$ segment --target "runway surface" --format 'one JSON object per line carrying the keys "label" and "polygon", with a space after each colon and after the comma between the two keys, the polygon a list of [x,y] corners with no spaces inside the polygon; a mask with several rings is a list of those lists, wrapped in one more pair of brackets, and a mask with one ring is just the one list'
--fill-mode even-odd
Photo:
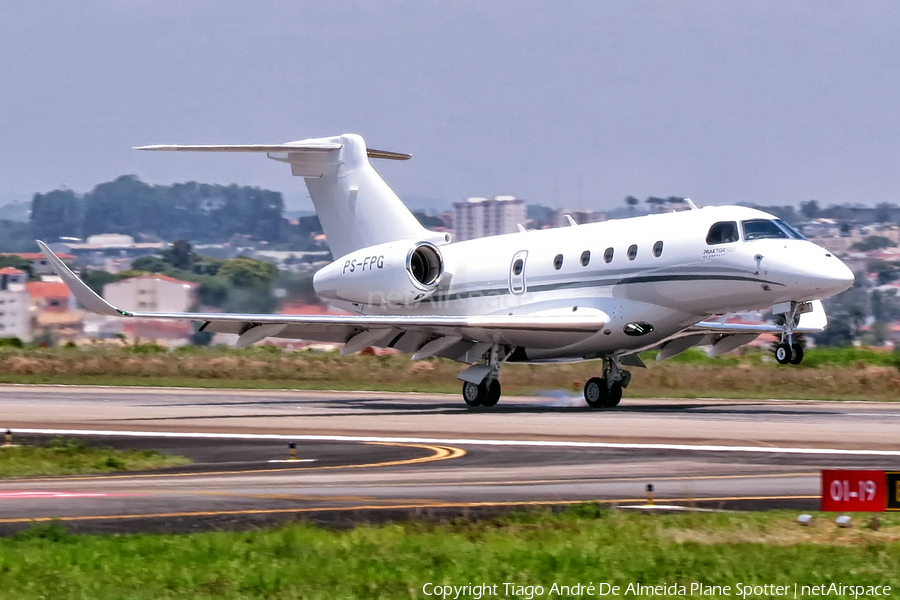
{"label": "runway surface", "polygon": [[[13,429],[17,441],[61,433],[84,436],[92,444],[147,448],[189,456],[196,462],[189,468],[151,473],[0,481],[0,530],[19,529],[35,519],[63,518],[74,529],[107,531],[170,530],[236,526],[299,518],[340,523],[400,517],[463,514],[521,506],[599,501],[620,505],[643,503],[647,484],[653,484],[656,502],[713,507],[753,508],[782,506],[817,508],[821,467],[900,469],[900,404],[845,402],[625,399],[616,410],[590,411],[577,396],[559,392],[532,398],[505,397],[495,409],[470,411],[457,396],[387,393],[210,390],[49,386],[0,386],[0,427]],[[288,461],[288,442],[297,443],[299,461]]]}

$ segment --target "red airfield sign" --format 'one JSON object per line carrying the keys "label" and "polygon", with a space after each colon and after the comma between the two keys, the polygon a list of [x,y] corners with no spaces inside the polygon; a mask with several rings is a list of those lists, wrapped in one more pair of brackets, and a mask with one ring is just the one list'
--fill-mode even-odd
{"label": "red airfield sign", "polygon": [[828,512],[884,512],[887,508],[887,486],[886,475],[885,471],[863,470],[821,470],[821,510]]}

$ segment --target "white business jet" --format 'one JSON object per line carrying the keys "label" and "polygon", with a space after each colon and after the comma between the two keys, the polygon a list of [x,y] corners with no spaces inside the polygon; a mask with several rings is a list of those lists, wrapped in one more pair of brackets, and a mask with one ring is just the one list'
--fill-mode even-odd
{"label": "white business jet", "polygon": [[[713,357],[750,342],[764,332],[782,336],[775,355],[780,364],[801,362],[803,350],[794,340],[795,333],[821,331],[827,323],[820,300],[851,287],[854,275],[837,257],[806,239],[786,223],[765,212],[738,206],[710,207],[623,219],[551,229],[516,233],[453,243],[449,234],[426,230],[371,166],[369,158],[405,160],[409,155],[370,149],[358,134],[271,145],[144,146],[141,150],[265,153],[269,158],[289,164],[293,175],[304,178],[335,261],[314,274],[315,291],[325,300],[353,314],[345,316],[310,316],[202,313],[164,313],[121,310],[105,302],[72,273],[42,242],[38,243],[78,300],[88,309],[100,314],[145,319],[176,319],[202,322],[201,331],[237,334],[239,348],[274,336],[342,343],[345,355],[369,346],[393,348],[411,354],[414,360],[442,356],[469,365],[460,374],[464,401],[472,407],[496,405],[502,393],[498,375],[505,362],[546,363],[596,359],[603,362],[597,376],[586,383],[583,396],[591,408],[616,407],[632,376],[623,366],[643,366],[637,352],[659,347],[658,360],[669,358],[695,345],[707,345]],[[768,308],[784,317],[784,325],[727,324],[723,314]]]}

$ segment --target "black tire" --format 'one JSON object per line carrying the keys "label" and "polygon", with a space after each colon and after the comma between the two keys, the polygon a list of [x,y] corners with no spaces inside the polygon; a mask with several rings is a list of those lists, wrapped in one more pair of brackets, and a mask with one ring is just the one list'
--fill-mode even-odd
{"label": "black tire", "polygon": [[803,347],[795,343],[792,347],[791,357],[789,363],[796,365],[801,363],[803,359],[804,354]]}
{"label": "black tire", "polygon": [[487,388],[485,397],[482,402],[482,406],[489,407],[495,406],[498,402],[501,396],[501,386],[498,380],[493,380],[488,388]]}
{"label": "black tire", "polygon": [[790,347],[785,343],[781,343],[776,347],[775,351],[775,355],[776,361],[780,364],[785,365],[790,363],[793,354]]}
{"label": "black tire", "polygon": [[612,408],[618,405],[622,398],[623,392],[623,388],[621,384],[617,382],[613,384],[612,388],[608,390],[608,394],[606,403],[604,405],[605,408]]}
{"label": "black tire", "polygon": [[594,377],[589,380],[584,387],[584,397],[587,404],[592,408],[601,408],[605,407],[608,400],[609,392],[606,379]]}
{"label": "black tire", "polygon": [[487,390],[483,383],[481,384],[475,384],[468,382],[464,382],[462,390],[463,399],[469,407],[476,407],[481,406],[487,395]]}

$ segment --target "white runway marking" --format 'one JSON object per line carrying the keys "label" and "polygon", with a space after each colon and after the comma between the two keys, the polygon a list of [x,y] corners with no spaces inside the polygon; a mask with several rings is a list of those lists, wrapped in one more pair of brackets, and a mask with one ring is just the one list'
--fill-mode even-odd
{"label": "white runway marking", "polygon": [[315,462],[316,459],[274,459],[266,461],[269,463],[290,463],[311,462]]}
{"label": "white runway marking", "polygon": [[134,495],[132,494],[89,493],[75,492],[34,491],[2,491],[0,494],[0,500],[19,499],[46,499],[69,498],[90,498],[117,496]]}
{"label": "white runway marking", "polygon": [[132,431],[65,429],[23,429],[15,429],[13,433],[24,433],[54,435],[101,435],[106,436],[211,439],[234,439],[257,440],[366,442],[482,446],[520,446],[537,447],[651,450],[672,450],[706,452],[780,453],[787,454],[855,456],[885,456],[900,457],[900,450],[870,450],[823,448],[779,447],[675,444],[655,443],[617,443],[552,440],[501,440],[456,438],[448,439],[436,438],[361,436],[215,433],[199,432],[195,433],[156,431]]}

